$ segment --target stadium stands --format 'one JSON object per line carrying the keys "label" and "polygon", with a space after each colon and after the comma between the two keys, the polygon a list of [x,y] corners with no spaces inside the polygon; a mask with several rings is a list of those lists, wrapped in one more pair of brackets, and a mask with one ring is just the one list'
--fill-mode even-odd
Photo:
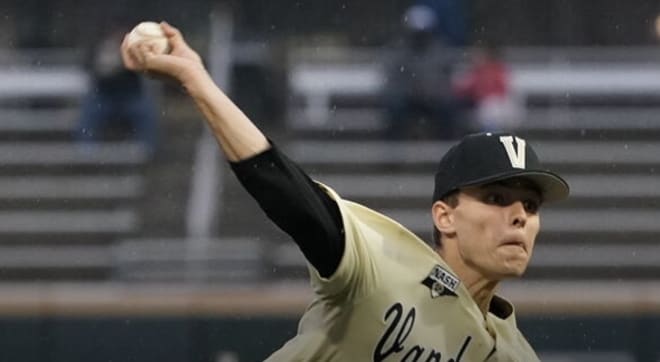
{"label": "stadium stands", "polygon": [[[140,229],[141,215],[135,204],[143,197],[145,190],[142,168],[148,160],[145,150],[141,145],[128,141],[103,142],[92,149],[83,148],[72,141],[72,134],[77,113],[78,100],[87,90],[87,76],[81,68],[70,65],[76,62],[69,57],[56,64],[25,65],[39,62],[24,60],[20,66],[8,65],[0,74],[0,226],[0,264],[2,268],[0,280],[21,280],[25,281],[103,279],[110,277],[113,269],[112,244],[118,237],[132,235]],[[56,59],[42,51],[37,59]]]}

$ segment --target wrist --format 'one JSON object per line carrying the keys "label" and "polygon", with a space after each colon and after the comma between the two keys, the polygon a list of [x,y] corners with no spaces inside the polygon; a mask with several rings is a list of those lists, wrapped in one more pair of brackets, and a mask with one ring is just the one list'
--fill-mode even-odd
{"label": "wrist", "polygon": [[179,79],[180,82],[186,91],[193,97],[197,97],[202,95],[208,87],[213,85],[213,81],[210,75],[203,66],[204,65],[199,64],[186,69],[180,74]]}

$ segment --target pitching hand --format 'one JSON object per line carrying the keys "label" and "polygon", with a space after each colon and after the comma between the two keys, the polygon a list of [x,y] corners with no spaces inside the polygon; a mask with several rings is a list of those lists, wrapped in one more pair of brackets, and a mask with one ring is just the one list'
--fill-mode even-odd
{"label": "pitching hand", "polygon": [[168,40],[171,48],[170,52],[166,54],[158,53],[150,42],[138,42],[131,44],[127,41],[127,35],[121,45],[121,53],[124,64],[127,69],[138,72],[143,72],[166,77],[173,78],[184,84],[188,83],[196,74],[205,72],[204,66],[200,57],[185,41],[180,31],[174,27],[165,22],[161,22],[160,25]]}

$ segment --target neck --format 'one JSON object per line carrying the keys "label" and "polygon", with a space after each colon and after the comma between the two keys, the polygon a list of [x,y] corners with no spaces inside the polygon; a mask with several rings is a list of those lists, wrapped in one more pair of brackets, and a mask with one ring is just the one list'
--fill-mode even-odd
{"label": "neck", "polygon": [[469,292],[484,316],[488,313],[498,282],[498,281],[487,280],[483,278],[477,278],[470,280],[470,278],[464,278],[459,274],[459,278],[462,278]]}
{"label": "neck", "polygon": [[485,277],[478,271],[464,263],[461,258],[454,258],[451,254],[445,253],[444,254],[442,249],[436,251],[457,275],[460,280],[466,287],[468,291],[484,316],[485,317],[489,310],[492,299],[499,282],[498,280],[492,280]]}

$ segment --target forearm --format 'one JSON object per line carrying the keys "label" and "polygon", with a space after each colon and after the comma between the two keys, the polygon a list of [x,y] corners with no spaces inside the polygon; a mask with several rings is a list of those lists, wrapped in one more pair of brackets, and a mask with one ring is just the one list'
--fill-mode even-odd
{"label": "forearm", "polygon": [[194,101],[197,107],[203,115],[226,156],[228,160],[233,162],[243,160],[262,152],[270,147],[268,140],[264,135],[252,122],[216,85],[206,71],[199,69],[186,80],[183,84]]}

